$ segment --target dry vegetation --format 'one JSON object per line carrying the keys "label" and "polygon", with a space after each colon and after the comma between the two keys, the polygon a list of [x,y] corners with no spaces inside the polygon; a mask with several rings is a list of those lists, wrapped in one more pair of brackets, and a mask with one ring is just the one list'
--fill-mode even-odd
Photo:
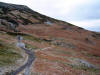
{"label": "dry vegetation", "polygon": [[[8,7],[4,5],[1,5],[6,7],[2,9],[0,9],[0,31],[5,31],[1,33],[0,34],[0,66],[8,65],[10,64],[14,64],[14,63],[16,60],[21,58],[21,53],[23,54],[24,52],[22,53],[21,50],[15,47],[16,40],[16,36],[19,35],[23,36],[24,38],[23,42],[26,44],[26,47],[34,51],[37,50],[35,53],[36,57],[36,59],[32,67],[32,74],[37,75],[100,75],[100,33],[89,31],[79,27],[73,25],[69,23],[51,18],[44,15],[42,15],[32,10],[25,6],[23,8],[23,6],[11,5],[11,7]],[[10,29],[10,24],[8,24],[9,22],[13,24],[15,27],[15,29]],[[47,47],[51,47],[51,49],[47,49],[43,50],[42,49]],[[47,21],[48,21],[53,25],[46,24]],[[4,9],[10,9],[8,10],[2,10]]]}
{"label": "dry vegetation", "polygon": [[16,60],[18,60],[18,59],[23,57],[21,56],[20,52],[17,52],[21,50],[19,48],[15,48],[17,47],[13,44],[15,43],[11,41],[11,39],[14,40],[14,38],[10,36],[9,38],[9,35],[4,33],[0,33],[0,66],[5,66],[5,65],[9,66],[7,65],[15,64]]}

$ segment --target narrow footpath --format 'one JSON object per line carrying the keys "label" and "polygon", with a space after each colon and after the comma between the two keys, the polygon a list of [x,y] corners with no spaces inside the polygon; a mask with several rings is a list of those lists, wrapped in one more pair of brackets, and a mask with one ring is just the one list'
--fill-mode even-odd
{"label": "narrow footpath", "polygon": [[34,52],[31,51],[25,48],[21,47],[22,49],[23,50],[24,50],[27,55],[28,53],[28,59],[26,63],[24,65],[20,67],[16,70],[9,75],[17,75],[24,70],[25,70],[24,75],[30,75],[30,68],[32,64],[35,59],[35,55]]}

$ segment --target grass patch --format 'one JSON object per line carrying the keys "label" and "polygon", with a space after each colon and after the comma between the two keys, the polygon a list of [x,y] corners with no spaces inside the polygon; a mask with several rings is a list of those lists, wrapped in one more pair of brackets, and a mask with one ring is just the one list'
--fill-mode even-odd
{"label": "grass patch", "polygon": [[38,42],[42,42],[42,40],[33,36],[23,36],[24,38],[24,40],[29,40]]}
{"label": "grass patch", "polygon": [[10,65],[15,63],[15,61],[19,58],[21,58],[21,55],[16,52],[13,51],[15,50],[14,46],[11,45],[11,47],[9,44],[5,43],[0,40],[0,66]]}
{"label": "grass patch", "polygon": [[26,42],[26,48],[28,48],[29,50],[29,48],[33,49],[37,49],[38,48],[30,44],[28,44]]}

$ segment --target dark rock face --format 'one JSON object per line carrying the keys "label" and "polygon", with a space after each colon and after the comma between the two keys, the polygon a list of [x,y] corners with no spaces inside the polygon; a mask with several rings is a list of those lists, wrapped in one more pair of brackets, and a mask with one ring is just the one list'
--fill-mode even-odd
{"label": "dark rock face", "polygon": [[[49,21],[54,23],[54,22],[58,21],[58,20],[48,17],[44,15],[42,15],[37,12],[36,12],[24,5],[19,5],[11,4],[0,2],[0,20],[3,20],[3,21],[0,21],[3,23],[0,23],[2,25],[8,26],[9,24],[9,23],[15,27],[18,27],[19,24],[24,25],[34,24],[38,24],[45,23],[48,19]],[[3,22],[4,21],[5,21],[5,23]]]}
{"label": "dark rock face", "polygon": [[17,28],[17,24],[12,23],[14,22],[9,22],[3,19],[0,19],[0,25],[1,27],[5,27],[6,29],[15,31],[16,32],[17,31],[16,26]]}
{"label": "dark rock face", "polygon": [[31,9],[24,5],[19,5],[11,4],[0,2],[0,8],[3,8],[3,10],[6,14],[8,12],[6,11],[15,10],[24,11],[33,13],[33,9],[32,11]]}
{"label": "dark rock face", "polygon": [[[15,10],[19,11],[19,13],[23,12],[27,12],[32,14],[36,13],[35,12],[26,6],[22,5],[17,5],[4,3],[0,2],[0,7],[1,11],[0,9],[1,15],[0,13],[0,18],[8,21],[9,22],[14,23],[12,24],[18,25],[19,24],[17,20],[19,18],[16,17],[17,15],[12,14],[11,11],[16,11]],[[27,21],[29,20],[22,17],[20,17],[22,21],[23,19],[24,22],[28,22],[26,21],[30,22],[31,21]],[[13,20],[12,18],[13,15]],[[15,12],[15,13],[16,13],[17,12]],[[15,17],[15,18],[14,19],[14,17]]]}
{"label": "dark rock face", "polygon": [[100,33],[93,32],[92,37],[97,38],[95,39],[100,39]]}

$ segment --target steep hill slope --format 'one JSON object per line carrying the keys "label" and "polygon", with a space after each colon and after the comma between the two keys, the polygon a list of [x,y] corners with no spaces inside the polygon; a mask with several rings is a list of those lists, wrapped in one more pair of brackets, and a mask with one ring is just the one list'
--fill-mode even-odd
{"label": "steep hill slope", "polygon": [[[35,50],[36,58],[36,59],[32,66],[31,73],[32,71],[32,75],[100,75],[100,33],[89,31],[71,24],[66,22],[54,19],[36,12],[27,7],[28,6],[9,4],[0,2],[0,39],[3,40],[7,40],[6,43],[12,41],[16,42],[16,36],[19,35],[23,36],[24,38],[23,42],[26,43],[26,47],[29,48],[31,48],[34,52]],[[2,52],[1,46],[3,46],[0,43],[0,53]],[[0,55],[0,61],[2,61],[1,59],[2,55],[1,53]],[[6,36],[10,38],[6,39],[8,38],[5,39],[4,37]],[[44,49],[42,51],[42,48],[46,48]],[[13,42],[10,43],[13,44]],[[17,53],[20,54],[20,53],[21,52]],[[19,59],[14,60],[15,61]],[[11,39],[10,41],[8,40]]]}

